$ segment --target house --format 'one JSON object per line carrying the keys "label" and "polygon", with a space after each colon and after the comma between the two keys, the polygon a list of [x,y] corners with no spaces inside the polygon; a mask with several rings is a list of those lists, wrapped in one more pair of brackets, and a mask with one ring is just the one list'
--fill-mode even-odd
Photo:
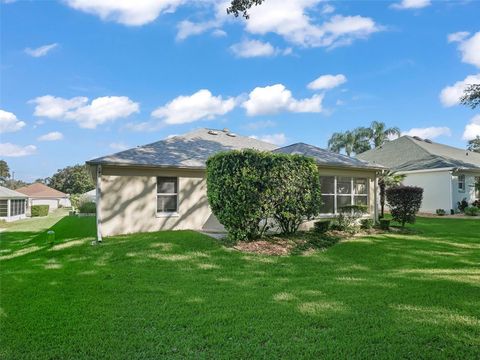
{"label": "house", "polygon": [[0,219],[8,222],[17,220],[22,219],[26,217],[26,206],[28,198],[26,195],[2,186],[0,186]]}
{"label": "house", "polygon": [[81,197],[81,198],[86,200],[87,201],[92,202],[96,202],[96,189],[92,189],[94,190],[91,190],[82,194]]}
{"label": "house", "polygon": [[139,232],[147,232],[171,229],[188,229],[208,231],[224,231],[223,227],[212,213],[208,205],[205,172],[207,159],[217,152],[239,149],[253,149],[306,155],[315,158],[318,164],[324,191],[324,216],[333,216],[340,206],[352,204],[364,204],[368,206],[370,216],[376,216],[376,175],[381,166],[369,164],[365,161],[354,159],[305,144],[296,144],[282,148],[272,144],[249,137],[236,135],[228,130],[199,129],[192,132],[89,161],[87,163],[96,182],[97,225],[98,237]]}
{"label": "house", "polygon": [[465,199],[470,203],[480,199],[480,193],[475,188],[475,183],[480,180],[480,154],[442,144],[436,143],[430,140],[417,137],[403,136],[395,140],[387,142],[379,147],[360,154],[356,157],[364,160],[383,165],[400,174],[406,174],[404,185],[418,186],[424,188],[423,200],[420,212],[433,213],[439,208],[448,211],[457,209],[457,203]]}
{"label": "house", "polygon": [[40,183],[35,183],[30,185],[19,188],[17,191],[24,194],[28,196],[29,200],[27,206],[28,210],[34,205],[49,205],[49,211],[55,210],[59,207],[71,207],[70,201],[68,195],[62,192],[55,189],[51,188],[44,184]]}

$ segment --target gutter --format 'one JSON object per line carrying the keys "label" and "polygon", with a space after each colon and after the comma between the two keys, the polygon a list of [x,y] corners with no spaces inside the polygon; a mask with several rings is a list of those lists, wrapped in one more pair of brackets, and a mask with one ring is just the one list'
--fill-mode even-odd
{"label": "gutter", "polygon": [[97,239],[91,244],[97,244],[102,242],[101,221],[101,183],[102,169],[101,165],[97,165],[96,168],[96,217],[97,235]]}

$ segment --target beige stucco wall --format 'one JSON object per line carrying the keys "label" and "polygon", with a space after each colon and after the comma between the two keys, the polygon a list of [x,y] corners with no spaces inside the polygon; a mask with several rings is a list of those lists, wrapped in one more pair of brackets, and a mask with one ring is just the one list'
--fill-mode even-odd
{"label": "beige stucco wall", "polygon": [[[211,212],[207,199],[205,174],[203,170],[128,168],[103,167],[100,186],[99,219],[102,236],[108,236],[140,232],[149,232],[163,230],[179,230],[184,229],[218,231],[223,231],[223,227]],[[156,176],[173,176],[178,177],[179,185],[178,214],[167,216],[161,216],[156,213]],[[369,205],[371,214],[374,215],[374,182],[375,172],[324,168],[319,168],[320,175],[326,175],[365,177],[370,179],[369,190]]]}

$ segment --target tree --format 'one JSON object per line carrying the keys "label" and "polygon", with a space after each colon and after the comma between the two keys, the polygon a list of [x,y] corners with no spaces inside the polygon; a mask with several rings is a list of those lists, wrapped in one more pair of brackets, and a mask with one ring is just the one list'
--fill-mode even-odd
{"label": "tree", "polygon": [[4,160],[0,160],[0,184],[3,186],[5,186],[7,179],[9,179],[11,177],[10,173],[10,169],[6,161]]}
{"label": "tree", "polygon": [[423,195],[423,189],[419,187],[405,186],[398,186],[396,187],[392,187],[386,190],[387,199],[393,220],[399,222],[404,227],[406,223],[414,223],[416,219],[416,214],[419,210],[421,206]]}
{"label": "tree", "polygon": [[460,99],[461,104],[471,107],[473,109],[480,105],[480,84],[469,84],[465,89],[463,95]]}
{"label": "tree", "polygon": [[366,151],[370,149],[369,137],[370,133],[369,129],[362,127],[360,127],[353,130],[354,131],[338,132],[334,133],[328,142],[328,149],[339,154],[343,149],[348,156],[354,153],[357,154]]}
{"label": "tree", "polygon": [[381,209],[380,214],[380,218],[384,218],[384,212],[386,193],[386,189],[389,187],[397,186],[401,184],[404,179],[405,179],[406,175],[402,174],[397,174],[390,170],[386,170],[382,172],[378,178],[379,191],[380,195],[380,205]]}
{"label": "tree", "polygon": [[17,180],[10,178],[6,180],[4,186],[10,189],[15,190],[21,187],[28,185],[29,184],[21,180]]}
{"label": "tree", "polygon": [[95,188],[93,182],[86,166],[87,165],[74,165],[76,166],[71,166],[58,170],[52,177],[47,179],[47,185],[53,188],[68,194],[79,194],[84,193],[91,190]]}
{"label": "tree", "polygon": [[400,128],[396,127],[387,128],[385,123],[381,122],[373,121],[370,126],[370,139],[372,142],[375,149],[380,146],[387,140],[389,136],[395,136],[393,135],[399,136],[401,135]]}
{"label": "tree", "polygon": [[249,17],[248,10],[253,6],[259,5],[265,0],[232,0],[230,5],[231,6],[227,8],[227,14],[232,14],[236,17],[237,17],[241,14],[246,19],[250,18]]}
{"label": "tree", "polygon": [[470,151],[480,153],[480,136],[478,135],[473,139],[468,141],[468,143],[467,150]]}

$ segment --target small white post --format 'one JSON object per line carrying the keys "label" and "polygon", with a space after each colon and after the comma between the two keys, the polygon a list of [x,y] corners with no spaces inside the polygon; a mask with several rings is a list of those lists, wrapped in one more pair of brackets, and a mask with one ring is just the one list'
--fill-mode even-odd
{"label": "small white post", "polygon": [[97,165],[96,168],[96,214],[97,236],[97,242],[102,242],[101,225],[101,182],[102,170],[101,165]]}

